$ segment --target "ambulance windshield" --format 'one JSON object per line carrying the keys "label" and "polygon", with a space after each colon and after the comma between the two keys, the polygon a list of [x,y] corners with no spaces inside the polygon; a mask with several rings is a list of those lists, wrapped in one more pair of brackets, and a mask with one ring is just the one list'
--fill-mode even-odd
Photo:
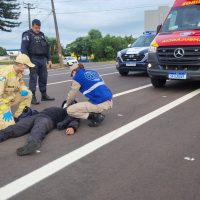
{"label": "ambulance windshield", "polygon": [[173,8],[169,14],[162,28],[161,32],[168,32],[186,30],[200,30],[200,4],[197,5],[185,6]]}

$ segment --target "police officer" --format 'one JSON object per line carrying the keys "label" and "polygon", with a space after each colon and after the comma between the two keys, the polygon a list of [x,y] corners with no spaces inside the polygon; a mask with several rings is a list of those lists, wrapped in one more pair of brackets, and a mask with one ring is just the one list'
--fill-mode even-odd
{"label": "police officer", "polygon": [[[101,112],[106,111],[112,108],[113,103],[112,102],[112,93],[108,87],[105,84],[103,80],[97,72],[93,70],[85,70],[83,65],[81,64],[75,64],[70,68],[71,72],[71,76],[73,76],[73,80],[72,85],[67,97],[67,113],[71,116],[76,118],[87,119],[90,121],[89,125],[90,127],[94,127],[99,126],[102,121],[103,121],[105,116]],[[89,98],[89,102],[83,102],[72,105],[71,104],[75,98],[78,91],[79,91],[88,98]]]}
{"label": "police officer", "polygon": [[66,135],[72,135],[76,132],[79,127],[79,119],[76,119],[71,117],[67,115],[66,109],[57,107],[50,107],[45,109],[39,113],[22,119],[14,125],[10,126],[3,130],[0,130],[0,143],[7,140],[7,139],[19,137],[24,135],[29,134],[27,141],[27,143],[22,147],[17,149],[17,153],[19,156],[23,156],[28,155],[33,153],[38,149],[39,149],[44,139],[49,132],[56,128],[59,130],[63,130],[66,129]]}
{"label": "police officer", "polygon": [[49,46],[45,38],[45,34],[40,31],[41,26],[41,22],[35,18],[32,22],[32,29],[29,30],[23,33],[22,36],[21,52],[29,56],[31,60],[36,66],[34,69],[31,69],[30,73],[29,88],[32,92],[33,95],[32,100],[32,104],[36,105],[39,104],[35,95],[36,90],[37,80],[38,78],[39,88],[42,95],[41,101],[50,101],[55,100],[55,98],[49,97],[46,92],[47,88],[47,78],[48,76],[47,67],[46,65],[48,60],[48,63],[50,68],[52,64],[50,56],[50,51]]}
{"label": "police officer", "polygon": [[15,113],[14,117],[17,118],[20,116],[23,111],[25,107],[30,107],[31,104],[32,94],[25,85],[23,79],[22,81],[23,75],[23,74],[27,74],[29,71],[28,67],[32,68],[35,66],[30,60],[28,56],[24,54],[20,54],[22,55],[17,56],[15,63],[13,66],[7,66],[0,69],[0,130],[5,128],[15,123],[11,110],[11,106],[18,104],[20,105]]}

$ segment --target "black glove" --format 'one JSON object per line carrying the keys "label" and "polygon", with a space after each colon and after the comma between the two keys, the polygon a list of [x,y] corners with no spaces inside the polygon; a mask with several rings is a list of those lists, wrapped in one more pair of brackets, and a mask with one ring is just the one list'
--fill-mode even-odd
{"label": "black glove", "polygon": [[67,124],[62,122],[58,122],[60,123],[57,123],[57,129],[59,130],[63,130],[67,128]]}

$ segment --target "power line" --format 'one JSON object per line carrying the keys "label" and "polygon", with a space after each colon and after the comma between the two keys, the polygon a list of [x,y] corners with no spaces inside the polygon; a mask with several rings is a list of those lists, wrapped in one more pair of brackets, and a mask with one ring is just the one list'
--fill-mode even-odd
{"label": "power line", "polygon": [[52,12],[52,10],[48,15],[41,19],[41,22],[44,22],[51,16]]}
{"label": "power line", "polygon": [[59,14],[73,14],[88,13],[105,12],[120,11],[129,10],[133,10],[143,8],[155,7],[158,5],[147,5],[145,6],[140,6],[132,8],[122,8],[114,9],[100,10],[95,10],[91,11],[93,10],[89,11],[90,10],[86,11],[74,11],[70,12],[56,13]]}

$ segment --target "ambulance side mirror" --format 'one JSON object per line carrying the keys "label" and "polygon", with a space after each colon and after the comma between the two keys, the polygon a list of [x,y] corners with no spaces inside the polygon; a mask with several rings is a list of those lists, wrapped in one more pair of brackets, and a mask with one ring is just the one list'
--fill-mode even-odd
{"label": "ambulance side mirror", "polygon": [[131,46],[131,44],[129,44],[128,47],[129,49]]}
{"label": "ambulance side mirror", "polygon": [[156,35],[159,33],[162,27],[162,24],[161,24],[157,26]]}

